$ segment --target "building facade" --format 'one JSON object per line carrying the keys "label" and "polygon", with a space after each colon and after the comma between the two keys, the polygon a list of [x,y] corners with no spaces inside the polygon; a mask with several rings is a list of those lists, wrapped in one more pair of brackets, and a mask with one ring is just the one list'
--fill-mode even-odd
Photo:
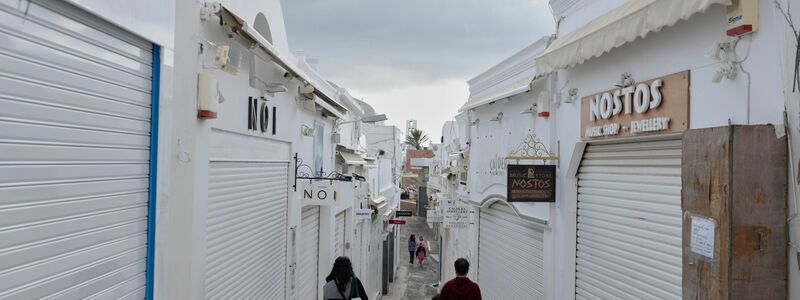
{"label": "building facade", "polygon": [[[550,1],[558,26],[554,37],[541,39],[470,81],[470,98],[460,112],[467,120],[465,139],[469,154],[467,200],[475,211],[473,227],[464,229],[472,239],[470,245],[460,245],[445,230],[443,252],[457,255],[443,258],[446,266],[473,250],[471,277],[478,280],[485,295],[508,295],[509,291],[523,291],[540,299],[629,298],[679,299],[686,296],[687,264],[701,261],[686,243],[690,219],[682,203],[695,186],[685,184],[690,175],[682,164],[692,158],[682,151],[691,145],[683,141],[684,133],[717,127],[740,128],[755,125],[774,129],[775,139],[787,145],[791,158],[799,151],[792,138],[796,134],[798,93],[792,90],[793,69],[785,67],[794,55],[793,36],[779,7],[796,9],[785,1],[753,1],[758,12],[756,25],[729,30],[728,11],[745,1],[554,1]],[[787,196],[770,199],[786,210],[786,225],[771,227],[777,235],[761,235],[784,260],[774,281],[789,300],[798,297],[798,227],[796,217],[796,163],[788,162],[774,171],[788,176]],[[515,164],[556,166],[555,203],[508,202],[507,167]],[[780,182],[763,185],[763,190],[782,190]],[[768,194],[760,188],[748,191],[758,198]],[[757,286],[757,277],[739,278]],[[772,216],[776,223],[783,224],[784,216]],[[507,255],[483,256],[487,251]],[[741,30],[755,30],[737,37]]]}
{"label": "building facade", "polygon": [[[123,3],[79,1],[0,2],[4,34],[9,40],[2,59],[2,71],[3,111],[0,115],[15,130],[3,130],[4,176],[0,231],[4,238],[2,253],[0,299],[66,297],[189,299],[200,298],[317,299],[335,257],[342,255],[351,256],[372,296],[379,297],[383,280],[368,269],[370,260],[392,261],[397,255],[382,251],[392,230],[377,213],[390,214],[397,205],[400,162],[370,152],[362,119],[376,112],[318,74],[310,60],[290,54],[279,1],[219,2],[151,1]],[[381,210],[366,213],[372,228],[357,217],[380,192],[386,200]],[[309,196],[319,185],[336,194],[334,201]],[[389,142],[399,150],[399,135],[394,130]],[[392,170],[370,175],[373,169]]]}

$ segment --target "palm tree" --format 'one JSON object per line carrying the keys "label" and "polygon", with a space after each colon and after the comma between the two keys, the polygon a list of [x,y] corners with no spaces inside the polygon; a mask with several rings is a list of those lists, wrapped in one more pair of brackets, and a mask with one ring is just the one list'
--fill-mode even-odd
{"label": "palm tree", "polygon": [[419,149],[423,146],[421,145],[428,140],[428,136],[422,131],[417,129],[413,129],[410,131],[410,135],[406,136],[405,142],[404,143],[417,149]]}

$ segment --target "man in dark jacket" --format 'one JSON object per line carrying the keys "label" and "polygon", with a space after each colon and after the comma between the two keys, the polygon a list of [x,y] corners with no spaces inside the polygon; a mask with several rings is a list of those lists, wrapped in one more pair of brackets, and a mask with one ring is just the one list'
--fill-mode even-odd
{"label": "man in dark jacket", "polygon": [[455,270],[457,277],[447,282],[442,288],[437,300],[449,300],[453,299],[464,300],[482,300],[479,286],[470,280],[467,276],[469,269],[469,262],[464,258],[458,258],[454,264]]}

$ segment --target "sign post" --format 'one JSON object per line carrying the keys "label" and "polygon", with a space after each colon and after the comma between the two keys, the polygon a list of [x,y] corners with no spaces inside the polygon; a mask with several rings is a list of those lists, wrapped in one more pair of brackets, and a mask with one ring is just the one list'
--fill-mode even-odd
{"label": "sign post", "polygon": [[507,167],[507,202],[556,202],[556,165],[523,165],[509,164]]}

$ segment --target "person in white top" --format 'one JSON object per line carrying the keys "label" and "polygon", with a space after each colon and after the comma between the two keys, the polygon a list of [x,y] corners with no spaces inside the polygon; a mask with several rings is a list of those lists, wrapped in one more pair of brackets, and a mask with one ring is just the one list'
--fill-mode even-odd
{"label": "person in white top", "polygon": [[421,236],[420,235],[420,240],[417,244],[417,246],[416,255],[419,261],[420,265],[422,265],[424,260],[425,259],[430,248],[428,241],[424,240],[425,239]]}

